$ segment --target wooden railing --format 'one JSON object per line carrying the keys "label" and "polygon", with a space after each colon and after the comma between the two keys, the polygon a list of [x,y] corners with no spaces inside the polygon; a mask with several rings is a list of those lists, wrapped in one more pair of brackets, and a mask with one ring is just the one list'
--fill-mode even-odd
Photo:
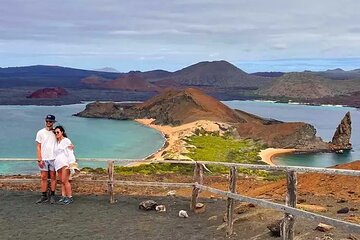
{"label": "wooden railing", "polygon": [[[197,203],[200,191],[207,191],[219,195],[227,197],[227,207],[226,216],[227,222],[226,233],[228,236],[233,234],[233,212],[234,200],[246,202],[261,206],[261,207],[273,209],[284,213],[284,217],[281,226],[281,233],[282,239],[290,240],[294,239],[294,225],[296,217],[300,217],[328,224],[346,230],[347,232],[360,233],[360,225],[328,217],[314,213],[309,212],[296,208],[297,190],[297,173],[317,173],[337,175],[345,175],[349,176],[360,177],[360,171],[339,169],[307,167],[283,166],[276,166],[217,162],[195,161],[178,161],[170,160],[152,161],[156,163],[194,164],[194,182],[190,183],[176,183],[154,182],[128,181],[114,180],[114,165],[115,161],[111,160],[107,160],[108,180],[76,180],[76,182],[92,182],[107,183],[108,187],[108,191],[111,203],[115,203],[114,190],[114,186],[117,185],[163,187],[182,188],[188,187],[192,189],[191,201],[190,206],[190,210],[194,211]],[[272,202],[267,200],[254,198],[241,195],[236,193],[237,175],[237,168],[242,168],[272,171],[283,171],[287,173],[287,193],[285,205]],[[230,168],[229,175],[229,191],[225,191],[203,185],[204,169],[206,164],[226,166]],[[0,179],[0,182],[16,182],[39,181],[35,179],[14,179],[8,178],[6,179]]]}

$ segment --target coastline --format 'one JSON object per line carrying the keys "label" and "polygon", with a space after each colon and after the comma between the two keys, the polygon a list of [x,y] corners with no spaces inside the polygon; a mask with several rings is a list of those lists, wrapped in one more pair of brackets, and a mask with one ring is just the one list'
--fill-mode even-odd
{"label": "coastline", "polygon": [[273,160],[274,157],[278,155],[290,153],[293,153],[297,150],[295,149],[286,149],[270,148],[266,148],[268,149],[261,150],[259,154],[260,158],[261,156],[261,161],[262,161],[268,164],[269,165],[273,166],[275,165],[272,160]]}

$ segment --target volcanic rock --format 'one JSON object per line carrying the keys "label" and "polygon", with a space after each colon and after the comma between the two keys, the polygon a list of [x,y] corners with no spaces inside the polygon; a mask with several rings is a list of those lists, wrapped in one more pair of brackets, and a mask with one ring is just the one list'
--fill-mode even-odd
{"label": "volcanic rock", "polygon": [[46,88],[40,89],[30,94],[27,98],[57,98],[65,96],[69,94],[64,88],[56,87],[58,88]]}
{"label": "volcanic rock", "polygon": [[347,207],[343,208],[342,208],[337,211],[338,214],[344,214],[349,212],[349,208]]}
{"label": "volcanic rock", "polygon": [[351,149],[351,145],[352,146],[350,142],[352,126],[351,128],[351,119],[350,112],[347,112],[341,122],[338,126],[336,130],[332,139],[331,144],[332,149],[336,151],[341,150]]}

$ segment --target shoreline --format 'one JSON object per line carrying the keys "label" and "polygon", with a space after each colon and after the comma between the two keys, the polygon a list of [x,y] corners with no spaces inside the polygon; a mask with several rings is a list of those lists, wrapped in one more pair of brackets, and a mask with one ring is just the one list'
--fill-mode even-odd
{"label": "shoreline", "polygon": [[274,161],[273,163],[273,158],[276,156],[284,154],[294,153],[297,150],[295,149],[289,149],[271,148],[266,148],[268,149],[261,150],[259,154],[260,158],[261,156],[261,161],[265,162],[266,163],[271,166],[275,166]]}

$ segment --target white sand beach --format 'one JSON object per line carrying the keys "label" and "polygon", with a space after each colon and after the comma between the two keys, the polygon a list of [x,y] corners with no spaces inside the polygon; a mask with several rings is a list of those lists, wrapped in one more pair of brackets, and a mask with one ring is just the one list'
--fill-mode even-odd
{"label": "white sand beach", "polygon": [[272,158],[278,155],[283,154],[292,153],[296,151],[296,149],[284,149],[272,148],[268,148],[260,151],[259,156],[260,156],[262,161],[270,165],[275,165],[272,160]]}

